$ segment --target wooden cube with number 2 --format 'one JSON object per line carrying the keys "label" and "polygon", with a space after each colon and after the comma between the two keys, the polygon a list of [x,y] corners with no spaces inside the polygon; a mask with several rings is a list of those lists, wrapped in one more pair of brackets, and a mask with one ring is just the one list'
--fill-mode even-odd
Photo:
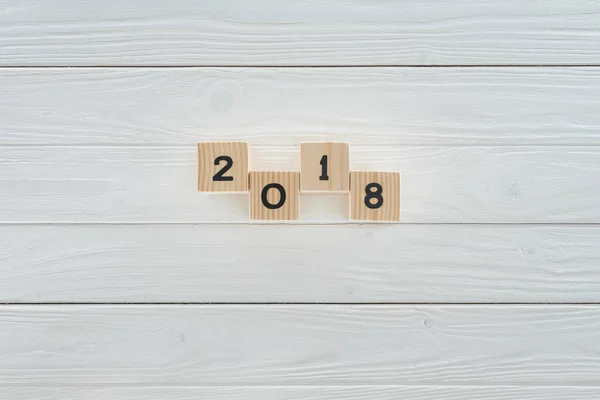
{"label": "wooden cube with number 2", "polygon": [[398,222],[400,219],[400,173],[396,172],[361,172],[350,172],[350,219],[357,221],[392,222]]}
{"label": "wooden cube with number 2", "polygon": [[349,145],[346,143],[301,143],[301,192],[349,192]]}
{"label": "wooden cube with number 2", "polygon": [[250,220],[295,220],[299,219],[300,184],[300,173],[296,172],[260,171],[252,171],[250,174]]}
{"label": "wooden cube with number 2", "polygon": [[198,143],[198,191],[203,192],[248,192],[248,176],[249,164],[248,147],[247,143],[241,142],[206,142],[204,143]]}

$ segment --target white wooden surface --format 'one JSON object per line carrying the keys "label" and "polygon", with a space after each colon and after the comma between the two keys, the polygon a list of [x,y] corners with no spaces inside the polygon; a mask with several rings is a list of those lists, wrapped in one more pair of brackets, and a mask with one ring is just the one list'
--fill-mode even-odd
{"label": "white wooden surface", "polygon": [[[248,194],[210,195],[197,192],[197,148],[192,145],[167,147],[114,146],[0,147],[0,222],[101,223],[105,222],[138,223],[156,222],[199,223],[248,223]],[[439,147],[352,146],[351,151],[351,170],[370,169],[401,172],[402,186],[402,222],[409,223],[595,223],[600,222],[600,186],[592,183],[600,181],[600,151],[598,147],[566,146]],[[347,195],[302,195],[300,223],[346,223]],[[299,147],[255,146],[251,150],[251,170],[299,170]]]}
{"label": "white wooden surface", "polygon": [[153,385],[349,385],[485,385],[580,385],[597,386],[600,373],[600,312],[597,306],[494,306],[486,305],[464,306],[319,306],[284,305],[160,306],[84,306],[4,306],[0,311],[0,385],[85,385],[106,386]]}
{"label": "white wooden surface", "polygon": [[453,1],[439,0],[395,0],[380,2],[341,0],[280,1],[274,0],[248,1],[179,0],[166,2],[161,0],[108,0],[100,2],[93,0],[3,0],[0,15],[0,65],[272,65],[459,64],[463,65],[518,64],[588,64],[600,62],[600,5],[597,1],[579,0],[506,0],[500,1],[478,0]]}
{"label": "white wooden surface", "polygon": [[0,69],[0,85],[4,95],[0,97],[0,122],[3,128],[0,144],[96,145],[119,144],[164,145],[193,145],[199,140],[246,140],[256,145],[299,145],[302,141],[336,140],[347,141],[353,145],[581,145],[600,145],[600,114],[597,106],[600,102],[600,68],[460,68],[87,68],[83,69],[41,68]]}
{"label": "white wooden surface", "polygon": [[104,386],[87,385],[76,387],[0,387],[0,396],[14,400],[42,399],[47,400],[145,400],[154,399],[187,400],[209,399],[244,400],[252,399],[261,400],[362,400],[366,399],[379,400],[400,399],[423,400],[560,400],[577,400],[594,398],[600,389],[598,386],[505,386],[491,386],[477,387],[469,386],[393,385],[377,386],[373,385],[353,386],[203,386]]}
{"label": "white wooden surface", "polygon": [[161,225],[5,225],[0,227],[0,302],[93,302],[97,303],[148,302],[308,302],[312,303],[437,302],[504,303],[527,302],[600,302],[600,228],[576,225],[531,226],[527,225],[415,225],[388,226],[364,225],[281,226],[277,225]]}
{"label": "white wooden surface", "polygon": [[[600,393],[600,32],[600,2],[581,0],[353,1],[193,0],[0,0],[0,399],[247,399],[274,400],[411,399],[424,400],[593,399]],[[289,225],[249,224],[247,195],[203,195],[196,192],[196,141],[245,140],[251,143],[253,169],[299,169],[299,144],[307,140],[350,141],[352,169],[399,170],[402,174],[402,223],[397,225],[347,224],[345,196],[301,196],[301,221]]]}

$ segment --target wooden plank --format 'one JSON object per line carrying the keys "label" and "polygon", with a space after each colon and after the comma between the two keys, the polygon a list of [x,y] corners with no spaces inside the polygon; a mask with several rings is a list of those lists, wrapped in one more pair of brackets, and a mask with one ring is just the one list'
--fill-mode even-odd
{"label": "wooden plank", "polygon": [[403,399],[420,400],[515,400],[578,400],[595,397],[600,390],[599,386],[545,386],[491,386],[481,387],[459,386],[315,386],[308,387],[298,386],[209,386],[171,386],[163,387],[144,386],[126,387],[122,386],[98,387],[91,385],[84,385],[79,387],[56,387],[52,386],[36,387],[0,387],[0,395],[4,398],[15,400],[29,400],[33,399],[60,400],[98,399],[109,400],[146,400],[150,399],[183,400],[212,399],[243,400],[360,400],[368,399],[377,400]]}
{"label": "wooden plank", "polygon": [[[0,147],[0,223],[38,222],[55,223],[105,222],[126,223],[162,222],[167,223],[249,223],[248,194],[209,195],[197,192],[197,159],[196,144],[185,147],[98,146],[92,147]],[[600,223],[600,186],[592,184],[600,179],[600,147],[558,146],[455,147],[439,146],[413,147],[354,146],[351,150],[351,170],[399,171],[402,175],[401,223]],[[347,223],[347,196],[331,195],[317,196],[301,196],[301,223]],[[251,150],[252,170],[299,170],[300,147],[254,146]]]}
{"label": "wooden plank", "polygon": [[111,305],[45,306],[0,306],[0,384],[5,385],[155,385],[307,385],[436,385],[529,385],[597,385],[600,373],[600,306],[565,305],[561,306],[433,306],[338,306],[308,305],[136,306]]}
{"label": "wooden plank", "polygon": [[297,145],[306,141],[346,141],[351,144],[462,145],[600,144],[600,117],[596,105],[600,103],[600,68],[260,68],[256,69],[172,68],[0,69],[0,83],[4,96],[0,96],[0,125],[2,129],[1,144],[116,144],[189,145],[201,141],[221,141],[242,140],[265,145]]}
{"label": "wooden plank", "polygon": [[600,302],[600,245],[600,226],[452,225],[337,226],[235,225],[2,225],[0,231],[0,303],[43,302],[235,302],[383,303],[394,302],[528,303],[533,302]]}
{"label": "wooden plank", "polygon": [[420,1],[416,0],[379,2],[336,0],[302,2],[266,0],[257,5],[243,0],[211,1],[180,0],[175,2],[136,0],[123,1],[59,0],[50,2],[43,0],[6,0],[0,15],[0,64],[42,66],[101,65],[371,65],[376,64],[429,65],[452,64],[488,65],[509,64],[587,64],[600,62],[600,33],[597,28],[600,6],[597,2],[582,0],[533,2],[526,0],[485,1],[469,0],[458,3],[439,0]]}

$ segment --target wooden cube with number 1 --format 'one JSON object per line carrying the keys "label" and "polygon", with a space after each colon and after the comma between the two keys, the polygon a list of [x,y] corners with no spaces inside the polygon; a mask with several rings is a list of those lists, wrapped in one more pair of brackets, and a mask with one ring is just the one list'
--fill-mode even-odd
{"label": "wooden cube with number 1", "polygon": [[300,148],[301,150],[301,190],[303,193],[310,192],[349,192],[349,145],[346,143],[336,143],[324,142],[322,143],[302,143]]}
{"label": "wooden cube with number 1", "polygon": [[300,184],[300,173],[296,172],[262,171],[252,171],[250,174],[250,220],[295,220],[299,219]]}
{"label": "wooden cube with number 1", "polygon": [[248,147],[247,143],[241,142],[205,142],[203,143],[198,143],[198,191],[203,192],[248,192],[248,178],[249,162]]}
{"label": "wooden cube with number 1", "polygon": [[350,219],[357,221],[390,222],[398,222],[400,219],[400,172],[350,172]]}

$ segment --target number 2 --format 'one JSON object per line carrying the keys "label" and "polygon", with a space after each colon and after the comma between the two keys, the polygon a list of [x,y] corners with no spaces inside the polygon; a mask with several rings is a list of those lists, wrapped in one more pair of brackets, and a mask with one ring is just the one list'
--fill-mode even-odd
{"label": "number 2", "polygon": [[[382,195],[383,187],[378,183],[369,183],[365,188],[366,195],[364,199],[365,206],[371,209],[375,209],[379,208],[383,205],[384,201]],[[374,199],[378,200],[374,203],[371,203],[371,199]]]}
{"label": "number 2", "polygon": [[218,166],[219,165],[221,161],[225,161],[225,166],[213,176],[212,180],[215,181],[233,181],[233,177],[231,176],[223,176],[233,165],[233,161],[231,157],[227,156],[220,156],[215,159],[214,164],[214,165]]}
{"label": "number 2", "polygon": [[322,168],[322,173],[320,177],[319,178],[320,181],[325,181],[329,180],[329,176],[327,174],[327,169],[328,165],[327,164],[328,160],[328,156],[327,155],[323,155],[320,161],[320,164]]}

